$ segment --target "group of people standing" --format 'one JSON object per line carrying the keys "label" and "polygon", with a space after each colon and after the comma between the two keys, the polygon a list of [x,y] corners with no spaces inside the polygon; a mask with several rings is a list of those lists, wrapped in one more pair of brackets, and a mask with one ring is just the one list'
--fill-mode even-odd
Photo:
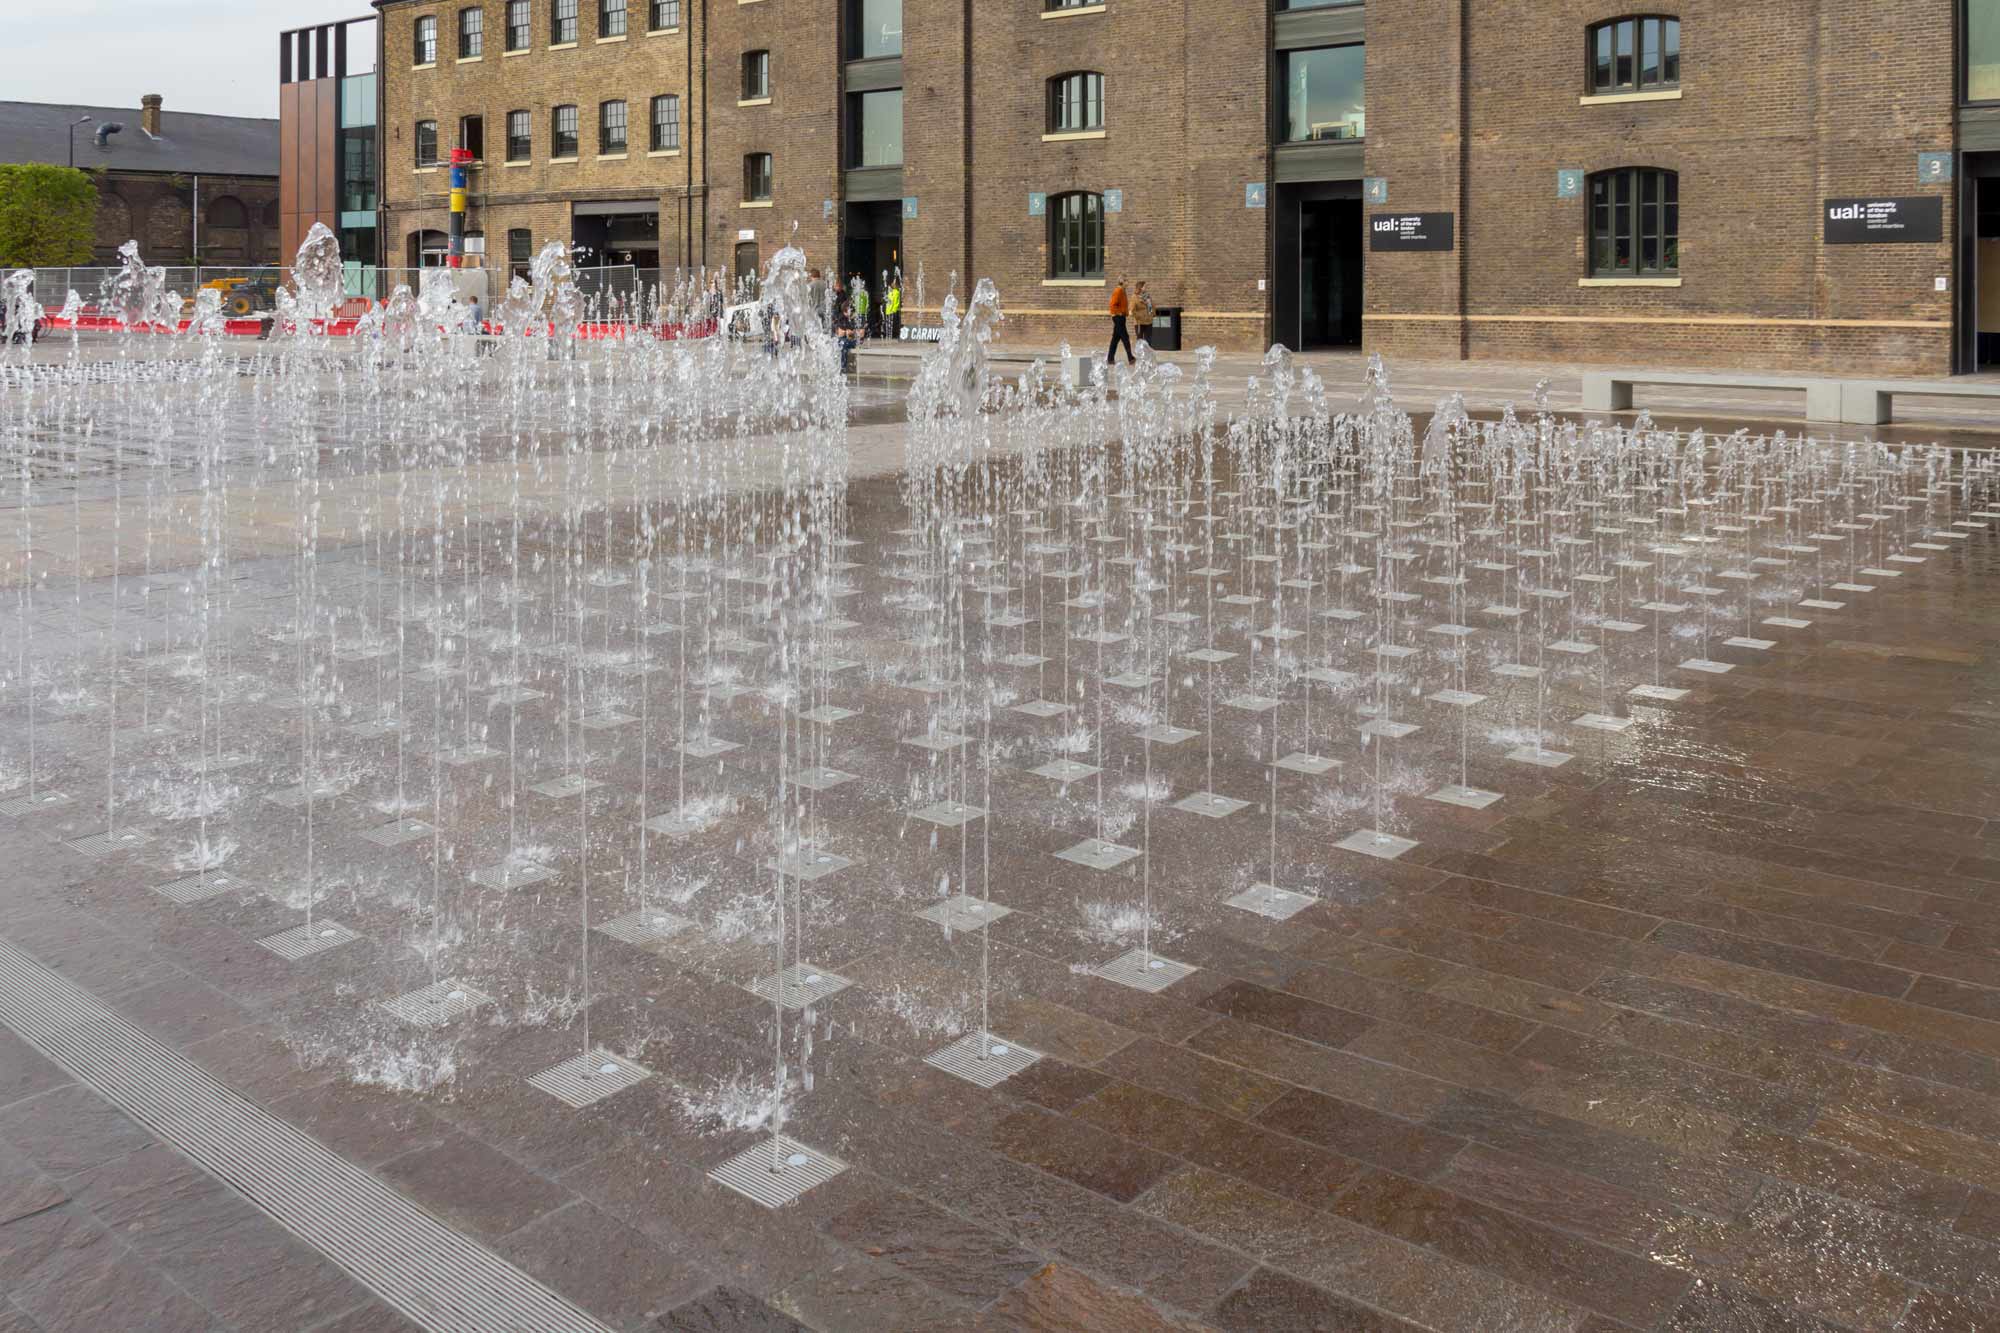
{"label": "group of people standing", "polygon": [[1106,361],[1107,366],[1114,364],[1119,346],[1124,346],[1129,366],[1137,363],[1129,325],[1136,325],[1139,343],[1150,343],[1151,331],[1158,310],[1147,291],[1147,284],[1143,279],[1137,282],[1132,292],[1128,294],[1125,281],[1121,279],[1113,289],[1108,309],[1112,320],[1111,342]]}
{"label": "group of people standing", "polygon": [[873,297],[860,273],[849,273],[847,285],[829,290],[828,280],[819,268],[812,268],[808,275],[808,298],[813,308],[829,317],[832,332],[841,346],[843,369],[848,367],[854,350],[869,337],[885,334],[893,341],[901,338],[903,295],[899,276],[891,278],[884,293],[879,314],[875,311]]}

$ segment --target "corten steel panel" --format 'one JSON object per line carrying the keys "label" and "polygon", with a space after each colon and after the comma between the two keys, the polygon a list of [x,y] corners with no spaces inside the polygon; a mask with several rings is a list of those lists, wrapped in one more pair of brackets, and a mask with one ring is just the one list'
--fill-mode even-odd
{"label": "corten steel panel", "polygon": [[280,132],[280,212],[288,226],[298,209],[298,158],[299,84],[281,85],[279,110]]}
{"label": "corten steel panel", "polygon": [[338,80],[327,78],[319,82],[319,103],[317,120],[316,177],[315,208],[318,219],[337,229],[338,188],[336,180],[339,162],[337,116],[340,92]]}

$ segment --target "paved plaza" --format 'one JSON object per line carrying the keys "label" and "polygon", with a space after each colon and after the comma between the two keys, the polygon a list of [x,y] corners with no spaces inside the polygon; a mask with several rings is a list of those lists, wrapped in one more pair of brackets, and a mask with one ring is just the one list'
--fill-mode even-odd
{"label": "paved plaza", "polygon": [[[974,418],[909,421],[913,384],[863,371],[832,423],[636,433],[612,374],[491,392],[455,437],[436,382],[288,391],[256,369],[197,382],[244,414],[177,453],[148,432],[164,413],[132,379],[71,386],[11,430],[0,584],[0,1329],[1265,1330],[1948,1333],[2000,1327],[2000,481],[1977,416],[1801,434],[1759,400],[1666,399],[1659,430],[1585,431],[1564,374],[1539,425],[1529,372],[1390,366],[1405,425],[1363,392],[1359,360],[1322,358],[1328,412],[1269,402],[1270,368],[1225,362],[1211,398],[1223,445],[1191,437],[1193,367],[1089,401],[1029,396]],[[1468,423],[1431,417],[1452,375],[1471,376]],[[839,485],[800,482],[836,449]]]}

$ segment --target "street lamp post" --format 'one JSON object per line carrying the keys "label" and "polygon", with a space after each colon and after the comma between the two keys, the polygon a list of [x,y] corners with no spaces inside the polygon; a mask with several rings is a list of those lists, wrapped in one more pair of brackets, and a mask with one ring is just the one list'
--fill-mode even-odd
{"label": "street lamp post", "polygon": [[93,121],[93,116],[85,115],[70,123],[68,130],[69,145],[68,164],[70,168],[74,169],[74,131],[77,126]]}

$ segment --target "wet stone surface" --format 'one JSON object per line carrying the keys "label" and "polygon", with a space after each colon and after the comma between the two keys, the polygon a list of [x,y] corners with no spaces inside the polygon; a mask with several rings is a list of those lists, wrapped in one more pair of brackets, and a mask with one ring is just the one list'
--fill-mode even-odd
{"label": "wet stone surface", "polygon": [[[1455,435],[1449,469],[1366,421],[1249,428],[1211,455],[1166,429],[1115,450],[1109,410],[1055,400],[989,413],[991,455],[969,463],[961,424],[747,418],[741,432],[669,422],[643,445],[540,366],[516,404],[482,403],[453,445],[410,417],[408,367],[348,405],[303,389],[270,453],[81,455],[48,404],[27,454],[48,493],[9,491],[0,524],[9,665],[0,681],[0,799],[55,789],[70,798],[1,818],[0,937],[618,1330],[958,1329],[1949,1330],[2000,1327],[2000,529],[1993,459],[1643,432]],[[8,1030],[0,1039],[0,1328],[397,1328],[400,1315]],[[768,1210],[709,1174],[769,1140],[780,1103],[783,1134],[846,1167],[794,1202]],[[641,1064],[652,1076],[574,1108],[528,1080],[590,1050]],[[925,1062],[981,1031],[1041,1058],[988,1089]],[[138,434],[159,420],[133,386],[101,382],[54,393]],[[258,946],[310,911],[355,935],[297,959]],[[1122,388],[1123,408],[1188,418],[1199,389],[1152,378]],[[479,998],[431,1027],[381,1003],[440,984]],[[1176,964],[1167,984],[1140,988],[1093,970],[1125,957]],[[1260,883],[1305,895],[1281,920],[1229,903]],[[661,383],[765,383],[741,364],[666,370]],[[208,862],[230,876],[220,893],[162,894]],[[96,855],[73,844],[128,826],[146,838]],[[1377,830],[1398,840],[1393,858],[1340,843]]]}

